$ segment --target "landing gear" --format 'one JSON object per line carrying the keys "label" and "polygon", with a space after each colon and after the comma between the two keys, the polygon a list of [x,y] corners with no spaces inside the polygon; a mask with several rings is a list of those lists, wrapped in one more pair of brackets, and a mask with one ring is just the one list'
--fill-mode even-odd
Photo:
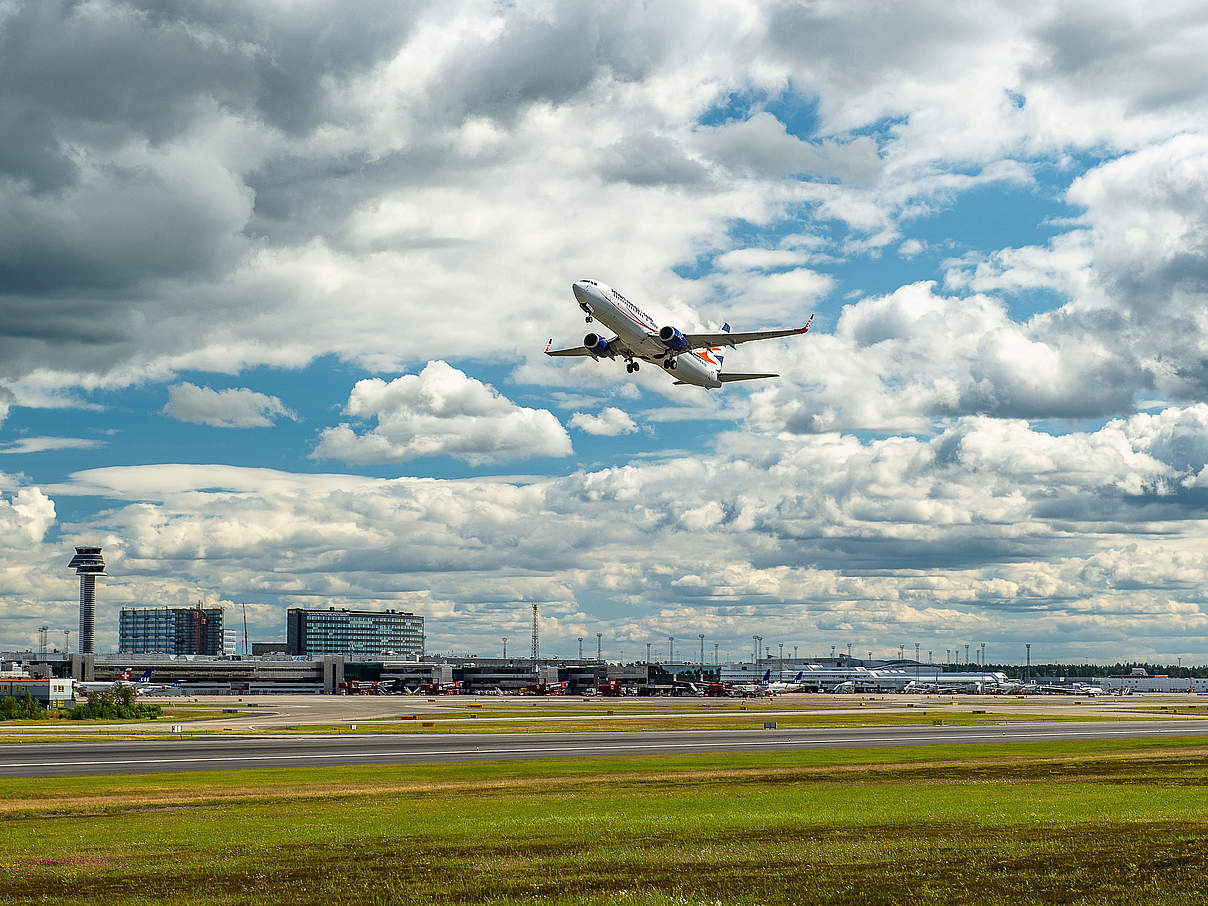
{"label": "landing gear", "polygon": [[591,323],[594,321],[593,320],[592,316],[588,315],[585,319],[585,323]]}
{"label": "landing gear", "polygon": [[671,356],[667,361],[666,366],[668,370],[675,370],[677,363],[677,359]]}
{"label": "landing gear", "polygon": [[626,365],[626,369],[628,373],[636,373],[639,369],[639,363],[630,361]]}

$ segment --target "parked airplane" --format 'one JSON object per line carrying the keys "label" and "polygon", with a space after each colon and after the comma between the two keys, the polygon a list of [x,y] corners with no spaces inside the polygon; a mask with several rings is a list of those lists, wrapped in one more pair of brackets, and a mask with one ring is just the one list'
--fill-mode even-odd
{"label": "parked airplane", "polygon": [[742,695],[762,695],[767,694],[770,678],[771,670],[767,669],[760,680],[755,683],[739,684],[731,686],[730,694],[735,696]]}
{"label": "parked airplane", "polygon": [[186,694],[180,680],[171,684],[151,683],[140,683],[136,688],[136,694],[143,696],[173,696]]}
{"label": "parked airplane", "polygon": [[813,314],[803,327],[732,333],[728,322],[716,333],[685,334],[672,326],[659,327],[653,319],[614,289],[598,281],[583,279],[571,285],[573,293],[589,324],[596,318],[616,335],[608,338],[594,332],[586,334],[582,346],[552,350],[552,338],[544,351],[551,356],[590,356],[595,359],[620,357],[626,361],[626,371],[631,374],[639,370],[639,360],[658,365],[675,379],[675,384],[715,389],[731,382],[778,377],[776,373],[724,373],[722,348],[757,340],[804,334],[809,330]]}
{"label": "parked airplane", "polygon": [[676,695],[688,695],[718,697],[728,695],[731,690],[730,684],[726,683],[710,681],[674,681],[673,686]]}
{"label": "parked airplane", "polygon": [[796,676],[792,681],[779,681],[768,683],[765,690],[769,694],[773,695],[778,694],[789,693],[802,691],[804,671],[799,671]]}
{"label": "parked airplane", "polygon": [[139,687],[149,683],[153,670],[149,668],[145,670],[137,681],[131,679],[132,668],[126,668],[117,679],[110,681],[74,681],[74,689],[86,692],[103,692],[112,691],[120,686],[133,686],[137,692]]}

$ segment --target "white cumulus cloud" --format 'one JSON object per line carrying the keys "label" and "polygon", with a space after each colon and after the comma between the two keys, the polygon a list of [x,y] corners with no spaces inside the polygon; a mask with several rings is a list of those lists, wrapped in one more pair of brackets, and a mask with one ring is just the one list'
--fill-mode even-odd
{"label": "white cumulus cloud", "polygon": [[243,388],[232,388],[219,391],[186,382],[169,387],[169,400],[161,412],[178,420],[227,428],[269,427],[278,416],[296,420],[296,414],[283,404],[279,398]]}
{"label": "white cumulus cloud", "polygon": [[632,418],[625,412],[615,407],[606,407],[597,415],[576,411],[571,417],[569,421],[570,426],[594,435],[613,436],[636,432],[638,428]]}
{"label": "white cumulus cloud", "polygon": [[358,381],[351,393],[344,412],[359,419],[376,420],[376,426],[364,431],[348,423],[324,430],[313,456],[359,463],[397,462],[424,456],[452,456],[474,465],[538,456],[564,457],[572,453],[570,438],[556,417],[547,410],[518,406],[493,388],[442,361],[430,361],[419,374],[408,374],[389,382],[376,378]]}

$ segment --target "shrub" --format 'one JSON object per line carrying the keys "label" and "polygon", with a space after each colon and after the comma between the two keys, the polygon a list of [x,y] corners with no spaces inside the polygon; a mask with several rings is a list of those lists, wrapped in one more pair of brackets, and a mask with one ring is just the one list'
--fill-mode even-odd
{"label": "shrub", "polygon": [[134,689],[128,686],[119,686],[110,692],[90,692],[85,703],[70,708],[67,712],[67,718],[74,720],[97,719],[118,720],[140,720],[157,718],[163,715],[160,705],[136,703]]}
{"label": "shrub", "polygon": [[47,715],[46,710],[26,691],[22,697],[5,697],[0,700],[0,720],[31,720],[44,719]]}

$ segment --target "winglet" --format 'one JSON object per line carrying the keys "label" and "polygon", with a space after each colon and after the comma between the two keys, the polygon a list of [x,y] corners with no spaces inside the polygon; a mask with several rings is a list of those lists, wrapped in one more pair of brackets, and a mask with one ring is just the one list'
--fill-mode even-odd
{"label": "winglet", "polygon": [[804,333],[808,332],[813,320],[814,314],[812,313],[803,328],[798,333]]}

